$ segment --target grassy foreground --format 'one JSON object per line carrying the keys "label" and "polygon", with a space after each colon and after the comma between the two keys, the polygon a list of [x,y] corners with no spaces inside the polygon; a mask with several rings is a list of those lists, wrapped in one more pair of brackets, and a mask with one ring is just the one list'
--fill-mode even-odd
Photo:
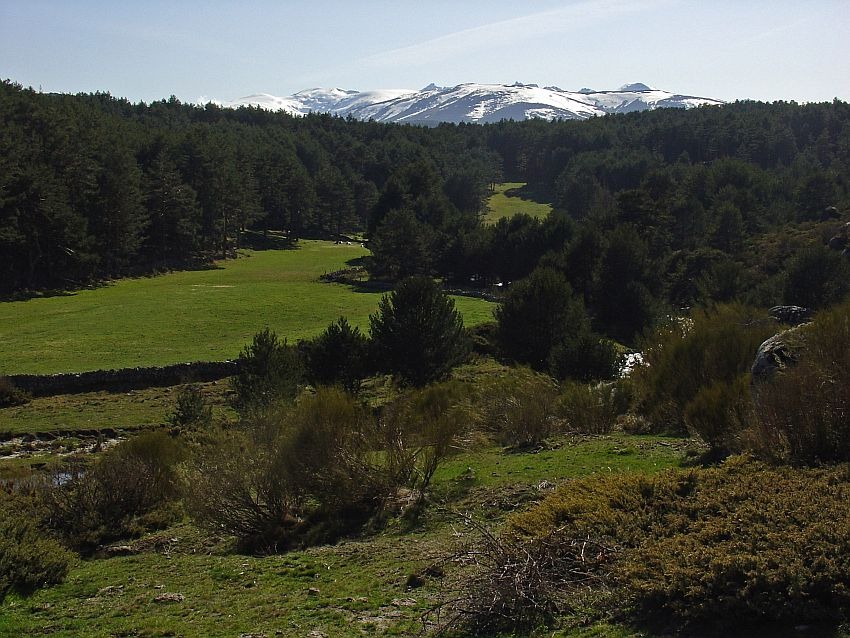
{"label": "grassy foreground", "polygon": [[[407,578],[439,560],[459,544],[474,540],[476,532],[435,506],[413,531],[399,521],[376,536],[264,558],[229,553],[226,540],[182,524],[131,543],[133,555],[76,561],[65,583],[22,599],[12,595],[0,609],[0,636],[49,635],[60,637],[83,636],[296,636],[301,637],[414,636],[423,628],[421,615],[440,598],[441,579],[428,577],[421,588],[406,589]],[[618,435],[560,440],[547,451],[505,454],[496,449],[454,456],[434,478],[433,489],[445,506],[497,524],[507,514],[549,492],[537,486],[541,476],[556,484],[571,477],[615,471],[655,471],[678,464],[685,442],[655,437],[634,437]],[[621,628],[595,627],[593,636],[626,636]],[[544,462],[535,472],[497,471],[493,468],[529,468]],[[446,577],[450,579],[456,568],[448,565]]]}
{"label": "grassy foreground", "polygon": [[542,218],[548,216],[552,209],[551,205],[523,198],[512,192],[524,186],[526,183],[508,182],[496,185],[494,193],[489,198],[487,204],[487,212],[483,219],[485,224],[493,224],[502,218],[511,217],[518,213],[524,213],[536,218]]}
{"label": "grassy foreground", "polygon": [[[365,248],[322,241],[300,241],[296,250],[244,251],[241,259],[217,263],[215,269],[179,272],[155,277],[122,280],[101,288],[51,297],[0,303],[0,374],[76,372],[90,370],[154,365],[197,360],[221,360],[235,357],[256,332],[268,326],[290,341],[314,336],[342,314],[353,324],[367,329],[369,315],[376,310],[381,293],[360,292],[349,286],[319,282],[319,275],[344,267],[347,261],[367,255]],[[491,303],[475,298],[454,298],[468,326],[491,319]]]}

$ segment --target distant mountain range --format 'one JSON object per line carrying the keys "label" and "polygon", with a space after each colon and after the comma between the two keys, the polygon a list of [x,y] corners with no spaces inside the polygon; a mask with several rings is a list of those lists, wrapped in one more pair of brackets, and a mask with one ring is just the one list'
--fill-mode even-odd
{"label": "distant mountain range", "polygon": [[278,97],[267,94],[250,95],[233,101],[207,100],[224,107],[255,106],[274,111],[282,110],[294,115],[316,112],[387,122],[426,124],[471,122],[484,123],[508,119],[519,120],[537,118],[548,120],[563,119],[585,119],[593,116],[661,108],[690,108],[698,106],[723,104],[721,100],[677,94],[653,88],[641,83],[629,84],[613,91],[598,91],[584,88],[577,92],[563,90],[555,86],[541,87],[535,84],[516,83],[511,85],[466,83],[451,87],[439,87],[432,84],[418,91],[405,89],[362,91],[317,88],[301,91],[288,97]]}

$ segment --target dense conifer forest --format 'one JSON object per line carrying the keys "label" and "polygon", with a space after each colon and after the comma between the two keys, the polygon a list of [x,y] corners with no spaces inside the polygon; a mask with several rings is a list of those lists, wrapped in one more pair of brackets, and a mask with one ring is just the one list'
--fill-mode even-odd
{"label": "dense conifer forest", "polygon": [[[666,310],[708,301],[742,300],[757,304],[827,305],[844,294],[840,252],[824,247],[834,235],[841,248],[839,221],[850,203],[850,106],[842,102],[811,104],[746,102],[687,110],[667,109],[580,121],[509,121],[488,125],[397,126],[317,115],[301,118],[249,108],[234,110],[184,104],[175,99],[136,104],[104,94],[72,95],[42,94],[7,81],[0,84],[0,294],[78,287],[109,278],[183,267],[233,255],[240,242],[261,240],[270,230],[289,239],[363,233],[370,239],[372,276],[393,280],[416,274],[436,275],[457,286],[484,285],[520,280],[542,265],[560,272],[585,307],[596,330],[627,342]],[[479,221],[489,186],[503,180],[527,182],[526,194],[554,204],[554,213],[542,221],[521,214],[486,226]]]}

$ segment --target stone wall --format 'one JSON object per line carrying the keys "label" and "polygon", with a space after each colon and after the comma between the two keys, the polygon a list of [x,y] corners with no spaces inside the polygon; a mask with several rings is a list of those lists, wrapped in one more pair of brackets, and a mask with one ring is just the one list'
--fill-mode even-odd
{"label": "stone wall", "polygon": [[129,368],[114,370],[101,370],[88,372],[45,375],[8,375],[7,377],[16,387],[29,393],[35,397],[101,391],[125,391],[144,388],[169,386],[185,383],[210,381],[220,379],[234,375],[237,370],[237,361],[230,360],[218,362],[196,362],[175,364],[159,367]]}

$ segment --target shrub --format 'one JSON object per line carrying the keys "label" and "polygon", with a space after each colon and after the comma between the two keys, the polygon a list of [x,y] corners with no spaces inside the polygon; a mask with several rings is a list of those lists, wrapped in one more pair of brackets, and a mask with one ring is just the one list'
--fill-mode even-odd
{"label": "shrub", "polygon": [[558,392],[557,386],[551,378],[522,368],[511,370],[508,376],[492,381],[482,388],[479,409],[482,429],[493,434],[498,441],[504,445],[521,448],[539,444],[553,432],[556,415],[555,409]]}
{"label": "shrub", "polygon": [[379,369],[391,374],[404,385],[423,386],[430,382],[445,378],[453,367],[465,360],[469,352],[470,343],[463,326],[463,321],[453,302],[432,279],[425,277],[412,277],[401,282],[395,291],[381,299],[377,312],[370,317],[370,332],[374,362]]}
{"label": "shrub", "polygon": [[472,351],[477,354],[490,357],[495,356],[498,350],[497,335],[498,325],[491,321],[478,324],[467,329],[470,338]]}
{"label": "shrub", "polygon": [[[669,623],[671,618],[681,625],[725,630],[764,626],[768,624],[839,622],[850,617],[850,520],[846,505],[850,492],[846,469],[817,472],[790,472],[786,469],[728,467],[701,473],[693,494],[675,499],[674,512],[664,517],[677,522],[649,536],[632,552],[624,556],[618,580],[626,587],[635,616],[656,623]],[[657,503],[652,509],[663,510],[668,503]]]}
{"label": "shrub", "polygon": [[36,517],[22,498],[12,496],[0,490],[0,604],[9,592],[26,595],[38,588],[62,582],[67,574],[71,554],[56,541],[48,536],[37,526]]}
{"label": "shrub", "polygon": [[24,404],[30,401],[29,394],[19,389],[5,376],[0,376],[0,408],[11,407]]}
{"label": "shrub", "polygon": [[178,392],[174,413],[169,418],[169,423],[177,430],[205,428],[211,424],[212,418],[212,408],[208,406],[198,385],[185,385]]}
{"label": "shrub", "polygon": [[585,384],[572,382],[563,385],[556,404],[556,414],[565,420],[570,430],[590,434],[602,434],[610,432],[617,421],[617,417],[626,412],[629,399],[625,383],[611,383]]}
{"label": "shrub", "polygon": [[774,459],[811,463],[850,460],[850,303],[845,303],[815,317],[813,323],[800,329],[803,342],[796,365],[775,373],[772,378],[755,388],[757,418],[748,434],[748,443],[761,455]]}
{"label": "shrub", "polygon": [[176,466],[181,459],[183,452],[177,441],[160,432],[148,432],[136,436],[107,451],[89,468],[65,467],[58,470],[65,480],[57,480],[46,495],[51,512],[51,524],[58,533],[62,534],[70,545],[83,551],[91,550],[100,544],[129,536],[137,535],[150,528],[161,527],[171,522],[175,515],[174,502],[179,494],[179,482]]}
{"label": "shrub", "polygon": [[340,385],[349,391],[355,390],[360,379],[368,374],[368,340],[357,327],[352,328],[344,317],[340,317],[336,322],[331,324],[317,337],[308,344],[306,365],[308,377],[312,383],[319,385]]}
{"label": "shrub", "polygon": [[197,522],[211,529],[235,535],[243,549],[266,550],[273,549],[276,543],[285,539],[298,520],[300,494],[289,484],[285,473],[275,471],[276,448],[268,445],[259,445],[242,431],[220,432],[215,440],[195,451],[191,460],[191,468],[187,483],[186,503],[190,513]]}
{"label": "shrub", "polygon": [[549,370],[554,377],[560,379],[569,378],[587,382],[597,380],[613,379],[619,371],[620,354],[616,344],[612,341],[601,337],[588,330],[584,330],[578,334],[556,345],[551,351],[549,357]]}
{"label": "shrub", "polygon": [[850,291],[850,265],[842,255],[821,245],[813,244],[802,249],[790,260],[786,268],[783,297],[785,303],[812,308],[825,308],[842,300]]}
{"label": "shrub", "polygon": [[[629,474],[594,477],[568,482],[544,501],[511,519],[499,542],[515,546],[507,552],[526,559],[498,565],[498,574],[489,571],[489,581],[527,580],[531,560],[546,572],[533,575],[537,581],[555,583],[579,553],[584,560],[563,587],[543,591],[549,598],[538,597],[532,602],[539,608],[576,602],[564,597],[580,573],[596,579],[596,594],[603,598],[610,587],[609,606],[628,621],[648,623],[663,631],[716,633],[762,627],[767,623],[839,623],[850,618],[850,517],[846,504],[850,494],[850,468],[811,469],[773,468],[738,457],[712,469],[673,470],[652,476]],[[477,589],[474,595],[482,601],[495,601],[499,594],[478,574],[474,576]]]}
{"label": "shrub", "polygon": [[243,414],[266,408],[276,401],[292,400],[297,393],[302,376],[302,365],[299,355],[295,349],[280,341],[275,333],[267,328],[253,336],[252,344],[245,346],[238,358],[238,371],[231,381],[236,395],[235,405]]}
{"label": "shrub", "polygon": [[707,310],[696,310],[689,320],[672,321],[652,334],[643,346],[644,365],[636,367],[631,374],[635,390],[637,411],[651,423],[654,431],[685,432],[686,428],[684,415],[688,405],[704,387],[719,383],[730,384],[749,371],[758,347],[774,330],[774,324],[761,318],[757,312],[739,305],[723,305]]}
{"label": "shrub", "polygon": [[235,535],[241,549],[261,553],[277,551],[299,543],[306,544],[331,540],[357,527],[379,509],[384,499],[396,488],[381,437],[371,417],[348,395],[336,388],[319,388],[314,396],[305,396],[287,410],[281,406],[252,417],[247,430],[221,433],[216,441],[200,449],[192,460],[187,495],[190,512],[200,524]]}
{"label": "shrub", "polygon": [[397,484],[405,484],[423,494],[439,464],[451,451],[457,437],[469,427],[471,418],[468,388],[460,382],[451,381],[408,392],[385,409],[382,421],[383,436],[388,443],[387,448],[392,454],[392,473],[397,476]]}
{"label": "shrub", "polygon": [[743,443],[740,437],[753,421],[754,416],[749,387],[749,375],[742,375],[730,382],[714,382],[700,388],[695,396],[685,407],[684,420],[689,430],[696,434],[715,451],[724,453],[743,449]]}

